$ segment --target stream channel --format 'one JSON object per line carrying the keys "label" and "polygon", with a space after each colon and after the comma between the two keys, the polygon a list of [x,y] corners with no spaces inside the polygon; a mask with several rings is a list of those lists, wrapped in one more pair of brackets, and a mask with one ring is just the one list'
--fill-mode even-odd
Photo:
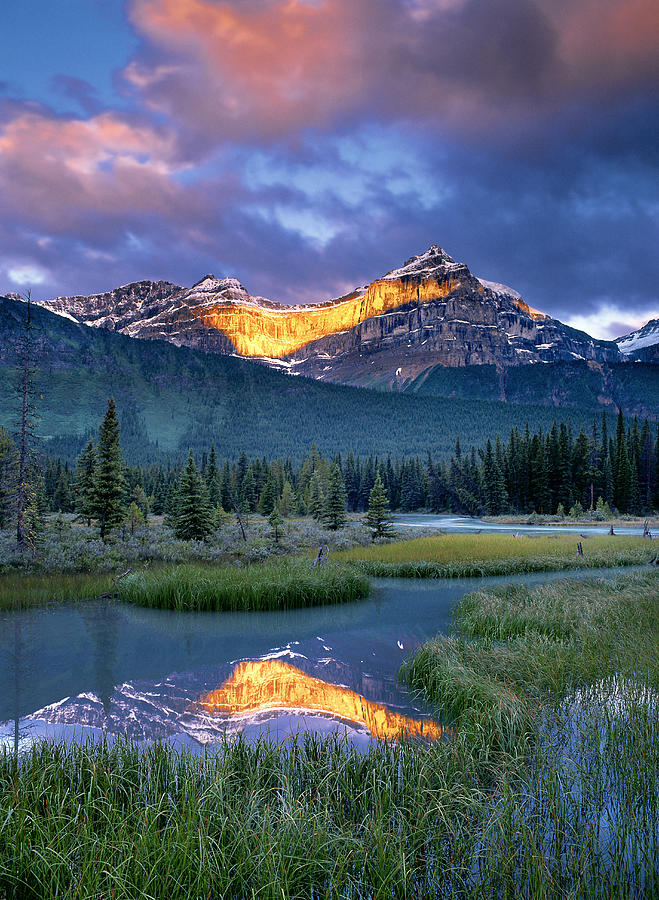
{"label": "stream channel", "polygon": [[282,612],[196,613],[139,608],[114,601],[91,601],[0,614],[0,746],[27,750],[32,742],[45,737],[68,741],[100,736],[166,740],[195,751],[241,732],[248,740],[264,734],[278,739],[308,728],[320,734],[338,730],[359,747],[368,748],[373,738],[395,737],[402,731],[432,738],[441,734],[442,726],[431,719],[428,708],[404,688],[397,677],[400,665],[422,642],[449,629],[454,604],[468,591],[512,583],[534,585],[562,578],[612,577],[624,568],[465,579],[374,579],[371,597],[355,603]]}

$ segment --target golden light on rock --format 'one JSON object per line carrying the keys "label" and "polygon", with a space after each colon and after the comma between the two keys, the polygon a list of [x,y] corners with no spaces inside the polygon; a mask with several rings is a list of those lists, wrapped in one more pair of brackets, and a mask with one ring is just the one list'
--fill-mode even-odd
{"label": "golden light on rock", "polygon": [[422,303],[447,296],[461,285],[460,279],[450,278],[439,280],[432,277],[425,279],[394,280],[384,279],[373,282],[363,294],[354,294],[330,303],[285,309],[273,308],[241,302],[225,301],[213,306],[200,307],[192,311],[208,326],[221,331],[231,340],[240,355],[275,358],[286,356],[321,338],[349,330],[365,320],[406,305]]}
{"label": "golden light on rock", "polygon": [[204,709],[212,713],[234,716],[247,715],[258,711],[294,709],[329,715],[359,725],[365,725],[374,738],[396,740],[403,734],[436,740],[446,732],[445,728],[428,719],[417,719],[399,714],[381,704],[372,702],[348,688],[328,683],[280,660],[241,661],[221,687],[202,697],[199,702]]}

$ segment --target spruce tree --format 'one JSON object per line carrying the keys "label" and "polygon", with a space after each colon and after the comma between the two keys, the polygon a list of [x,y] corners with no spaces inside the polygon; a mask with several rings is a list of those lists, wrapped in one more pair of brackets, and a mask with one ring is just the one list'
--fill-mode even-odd
{"label": "spruce tree", "polygon": [[275,543],[278,543],[279,539],[279,528],[284,524],[284,520],[281,515],[277,506],[278,505],[274,505],[268,517],[268,522],[273,531]]}
{"label": "spruce tree", "polygon": [[268,476],[263,487],[259,503],[259,508],[262,515],[268,517],[276,505],[277,496],[276,495],[275,483],[271,475]]}
{"label": "spruce tree", "polygon": [[296,498],[290,481],[286,479],[283,485],[279,506],[281,513],[285,518],[292,514],[295,508]]}
{"label": "spruce tree", "polygon": [[83,452],[77,460],[75,476],[75,511],[87,521],[87,526],[90,527],[93,513],[93,500],[95,479],[96,455],[93,440],[90,439]]}
{"label": "spruce tree", "polygon": [[124,516],[123,500],[125,483],[123,472],[123,464],[120,443],[120,430],[114,400],[110,398],[105,416],[99,430],[96,455],[96,466],[94,472],[94,482],[90,507],[91,517],[97,520],[100,536],[104,542],[112,531],[122,523]]}
{"label": "spruce tree", "polygon": [[389,502],[387,494],[379,473],[378,473],[375,483],[370,493],[368,510],[365,520],[366,524],[372,530],[372,539],[388,537],[392,535],[394,531],[393,524],[393,517],[389,508]]}
{"label": "spruce tree", "polygon": [[309,486],[309,494],[308,507],[312,516],[316,521],[320,521],[322,517],[325,504],[325,498],[320,473],[319,471],[315,471],[311,479]]}
{"label": "spruce tree", "polygon": [[654,460],[652,442],[648,420],[645,418],[640,437],[640,455],[638,469],[639,499],[641,513],[648,513],[652,511],[654,468],[653,464]]}
{"label": "spruce tree", "polygon": [[345,525],[347,521],[346,509],[347,499],[344,482],[341,472],[337,463],[334,463],[331,468],[328,481],[327,494],[322,514],[322,519],[327,528],[331,530],[337,530]]}
{"label": "spruce tree", "polygon": [[208,499],[211,506],[213,508],[220,504],[221,498],[221,482],[219,470],[217,464],[215,446],[212,444],[205,471],[206,482],[208,493]]}
{"label": "spruce tree", "polygon": [[257,488],[253,472],[251,466],[247,470],[243,478],[239,496],[240,502],[239,504],[241,511],[248,513],[256,511],[257,501]]}
{"label": "spruce tree", "polygon": [[616,431],[614,481],[614,503],[619,512],[624,513],[629,512],[633,497],[632,472],[632,467],[630,462],[628,444],[622,412],[619,408]]}
{"label": "spruce tree", "polygon": [[7,528],[10,524],[15,487],[17,464],[17,448],[4,426],[0,426],[0,530]]}
{"label": "spruce tree", "polygon": [[212,531],[213,523],[212,511],[208,499],[208,494],[205,482],[195,463],[191,449],[186,466],[180,477],[173,517],[173,525],[176,536],[183,540],[205,540]]}

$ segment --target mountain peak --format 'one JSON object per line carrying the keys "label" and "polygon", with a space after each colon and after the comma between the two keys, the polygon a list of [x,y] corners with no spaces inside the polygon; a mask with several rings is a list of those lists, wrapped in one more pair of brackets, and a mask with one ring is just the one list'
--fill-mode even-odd
{"label": "mountain peak", "polygon": [[640,328],[615,340],[620,352],[626,356],[632,358],[641,353],[641,358],[650,358],[650,354],[659,355],[656,348],[659,347],[659,318],[653,318]]}
{"label": "mountain peak", "polygon": [[424,253],[408,258],[402,266],[387,273],[384,278],[389,280],[404,277],[408,275],[429,275],[438,270],[446,271],[459,265],[443,249],[436,244],[432,244]]}

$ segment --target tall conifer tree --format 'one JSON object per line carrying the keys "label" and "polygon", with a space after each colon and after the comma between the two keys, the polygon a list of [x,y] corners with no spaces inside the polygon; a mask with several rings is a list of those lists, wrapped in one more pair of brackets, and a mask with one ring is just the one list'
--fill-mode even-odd
{"label": "tall conifer tree", "polygon": [[322,515],[322,519],[328,529],[332,530],[337,530],[345,525],[347,521],[346,509],[347,499],[343,478],[338,463],[335,462],[331,468],[328,481],[327,494]]}
{"label": "tall conifer tree", "polygon": [[365,520],[367,526],[371,529],[373,540],[380,537],[390,537],[393,533],[393,517],[389,508],[389,501],[379,473],[378,473],[375,483],[370,493],[368,510]]}
{"label": "tall conifer tree", "polygon": [[91,521],[94,511],[94,498],[96,455],[93,440],[90,439],[85,449],[77,461],[75,477],[75,508],[77,513],[87,520],[87,526],[91,527]]}
{"label": "tall conifer tree", "polygon": [[217,507],[221,502],[221,483],[220,474],[218,469],[216,453],[214,444],[213,444],[208,458],[205,473],[208,495],[208,500],[212,508]]}
{"label": "tall conifer tree", "polygon": [[94,484],[90,509],[92,517],[97,520],[100,536],[105,541],[109,534],[123,521],[124,513],[123,501],[125,484],[120,443],[120,429],[114,400],[110,398],[105,416],[100,427],[97,445]]}
{"label": "tall conifer tree", "polygon": [[191,449],[186,466],[180,478],[173,518],[173,525],[176,536],[183,540],[205,540],[212,530],[213,522],[206,484],[195,463],[193,454]]}

